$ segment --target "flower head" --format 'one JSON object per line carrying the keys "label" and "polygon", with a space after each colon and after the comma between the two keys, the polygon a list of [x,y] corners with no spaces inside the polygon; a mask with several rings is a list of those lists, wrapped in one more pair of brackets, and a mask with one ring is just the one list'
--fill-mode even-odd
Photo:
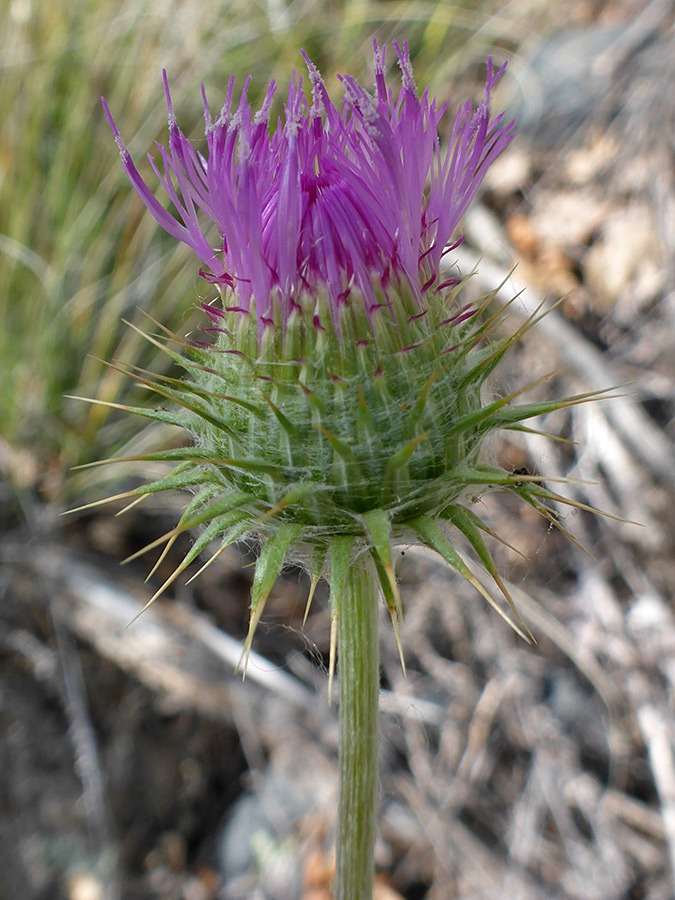
{"label": "flower head", "polygon": [[165,230],[191,247],[210,272],[206,277],[236,291],[238,307],[248,311],[254,303],[261,325],[273,320],[273,306],[278,303],[283,322],[296,306],[324,294],[335,319],[352,293],[358,294],[370,312],[404,283],[421,311],[425,292],[439,286],[441,261],[460,219],[476,193],[490,163],[512,139],[513,125],[490,119],[489,96],[504,67],[494,75],[489,61],[484,100],[474,112],[469,101],[457,111],[448,148],[442,153],[437,132],[447,106],[437,107],[426,91],[418,98],[407,47],[395,45],[403,81],[397,99],[385,81],[385,49],[374,45],[375,95],[371,95],[351,76],[340,77],[343,93],[341,110],[333,103],[317,70],[306,56],[312,98],[303,91],[303,79],[293,74],[282,119],[270,130],[270,114],[276,85],[270,85],[260,110],[254,114],[247,100],[248,80],[236,104],[232,77],[221,114],[213,119],[203,93],[207,155],[198,152],[177,126],[165,73],[164,77],[169,118],[169,147],[158,146],[161,163],[150,162],[178,217],[166,211],[138,173],[107,110],[127,174],[146,206]]}
{"label": "flower head", "polygon": [[511,604],[482,537],[485,526],[471,508],[477,496],[489,489],[510,489],[560,527],[546,501],[559,500],[536,476],[515,475],[489,463],[485,440],[498,429],[522,428],[522,421],[586,398],[515,405],[520,392],[485,403],[483,386],[499,362],[535,319],[534,315],[512,335],[493,339],[503,313],[482,316],[492,296],[473,306],[461,302],[461,280],[444,278],[440,269],[457,225],[491,163],[511,140],[514,124],[490,117],[489,94],[499,76],[488,63],[485,96],[475,112],[467,102],[456,114],[447,149],[442,151],[437,128],[446,109],[416,90],[407,48],[396,47],[403,82],[396,98],[384,79],[385,50],[374,46],[375,94],[371,95],[355,79],[344,75],[342,108],[335,107],[316,68],[308,61],[311,99],[303,91],[302,79],[293,75],[283,118],[270,128],[274,84],[269,87],[260,111],[253,115],[244,89],[237,105],[231,80],[222,113],[214,121],[205,100],[206,156],[194,149],[177,125],[168,89],[169,143],[152,166],[176,213],[166,211],[139,175],[108,112],[129,180],[162,228],[191,247],[209,271],[202,274],[220,290],[223,306],[207,305],[209,341],[170,339],[165,350],[186,371],[185,379],[133,377],[176,405],[173,410],[133,410],[189,430],[195,445],[134,458],[179,462],[172,475],[128,493],[136,497],[171,488],[185,488],[195,493],[176,528],[163,538],[169,547],[180,532],[202,526],[201,535],[160,592],[214,540],[224,549],[241,536],[252,536],[264,542],[252,588],[250,639],[277,574],[288,555],[308,566],[314,585],[322,574],[329,576],[334,624],[351,560],[371,553],[395,627],[400,607],[391,546],[401,542],[430,546],[496,606],[447,538],[454,530],[463,536]]}

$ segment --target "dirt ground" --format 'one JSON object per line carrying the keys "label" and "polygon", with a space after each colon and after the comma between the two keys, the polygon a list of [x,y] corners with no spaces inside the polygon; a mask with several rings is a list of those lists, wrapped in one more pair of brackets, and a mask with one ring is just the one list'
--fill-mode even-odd
{"label": "dirt ground", "polygon": [[[515,432],[494,449],[503,466],[573,480],[558,487],[565,497],[606,511],[605,517],[560,505],[560,521],[573,541],[508,494],[491,494],[479,500],[490,527],[519,552],[494,542],[497,564],[538,641],[528,647],[464,584],[430,555],[402,547],[398,568],[407,615],[401,633],[409,675],[403,678],[391,630],[382,622],[382,725],[377,900],[671,900],[675,895],[675,611],[675,367],[675,38],[672,3],[623,4],[554,35],[515,61],[520,137],[491,171],[483,198],[468,215],[457,264],[467,272],[480,260],[474,283],[482,292],[504,282],[498,301],[510,302],[516,323],[547,297],[565,299],[528,333],[501,372],[495,388],[509,391],[559,369],[530,396],[559,396],[622,385],[615,398],[558,412],[536,426],[565,440]],[[178,544],[146,585],[148,565],[141,559],[120,570],[118,561],[175,524],[175,508],[151,502],[115,519],[109,509],[64,519],[39,493],[18,493],[7,479],[0,486],[0,900],[329,900],[337,765],[337,711],[326,699],[329,612],[321,590],[303,631],[306,576],[290,570],[278,582],[259,630],[246,682],[234,673],[246,627],[252,548],[236,547],[190,585],[180,584],[130,628],[125,626],[181,558]]]}

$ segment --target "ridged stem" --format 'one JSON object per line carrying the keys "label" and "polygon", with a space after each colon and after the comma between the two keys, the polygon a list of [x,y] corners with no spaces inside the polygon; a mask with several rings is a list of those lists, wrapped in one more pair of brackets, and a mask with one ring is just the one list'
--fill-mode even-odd
{"label": "ridged stem", "polygon": [[371,564],[365,560],[358,560],[351,566],[345,596],[341,598],[338,619],[338,648],[340,704],[339,719],[339,799],[334,900],[372,900],[374,859],[377,810],[379,657],[378,634],[378,599],[377,580]]}

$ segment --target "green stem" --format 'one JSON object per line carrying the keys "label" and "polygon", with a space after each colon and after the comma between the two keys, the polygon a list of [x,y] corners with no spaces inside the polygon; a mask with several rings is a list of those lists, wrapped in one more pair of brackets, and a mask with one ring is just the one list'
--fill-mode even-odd
{"label": "green stem", "polygon": [[338,648],[340,701],[339,722],[339,793],[336,872],[334,890],[334,900],[372,900],[377,804],[378,759],[378,705],[379,683],[378,608],[377,580],[369,562],[361,558],[351,566],[345,596],[341,598],[338,616]]}

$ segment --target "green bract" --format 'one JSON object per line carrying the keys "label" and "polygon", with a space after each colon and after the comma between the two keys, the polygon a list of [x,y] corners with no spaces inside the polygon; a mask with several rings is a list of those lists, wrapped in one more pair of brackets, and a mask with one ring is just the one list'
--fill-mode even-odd
{"label": "green bract", "polygon": [[[343,305],[336,324],[325,303],[307,298],[281,327],[269,325],[260,335],[255,316],[231,307],[232,295],[224,291],[223,310],[207,307],[216,337],[212,344],[169,337],[161,346],[185,371],[185,379],[133,377],[176,405],[175,411],[133,409],[139,414],[188,429],[195,446],[149,454],[135,459],[178,461],[173,474],[120,496],[128,497],[181,488],[195,494],[174,530],[139,553],[173,542],[183,530],[202,529],[184,560],[150,603],[210,544],[217,542],[216,555],[240,537],[254,538],[263,544],[252,589],[250,641],[276,576],[286,560],[305,565],[315,582],[330,573],[333,621],[338,617],[341,589],[349,565],[357,555],[370,552],[395,626],[401,609],[392,560],[395,544],[420,544],[435,550],[494,606],[493,598],[474,577],[448,538],[448,528],[461,532],[510,604],[481,533],[488,530],[471,507],[480,494],[492,488],[510,489],[560,527],[546,501],[563,499],[541,484],[538,477],[509,473],[489,463],[487,438],[497,430],[519,428],[524,420],[587,399],[587,395],[526,405],[512,402],[522,391],[484,403],[484,384],[506,352],[536,320],[534,315],[508,337],[490,339],[494,330],[503,330],[504,311],[489,313],[490,294],[477,306],[460,306],[461,283],[442,296],[432,296],[421,314],[402,285],[393,301],[367,316],[358,297]],[[523,637],[530,633],[508,620]]]}

